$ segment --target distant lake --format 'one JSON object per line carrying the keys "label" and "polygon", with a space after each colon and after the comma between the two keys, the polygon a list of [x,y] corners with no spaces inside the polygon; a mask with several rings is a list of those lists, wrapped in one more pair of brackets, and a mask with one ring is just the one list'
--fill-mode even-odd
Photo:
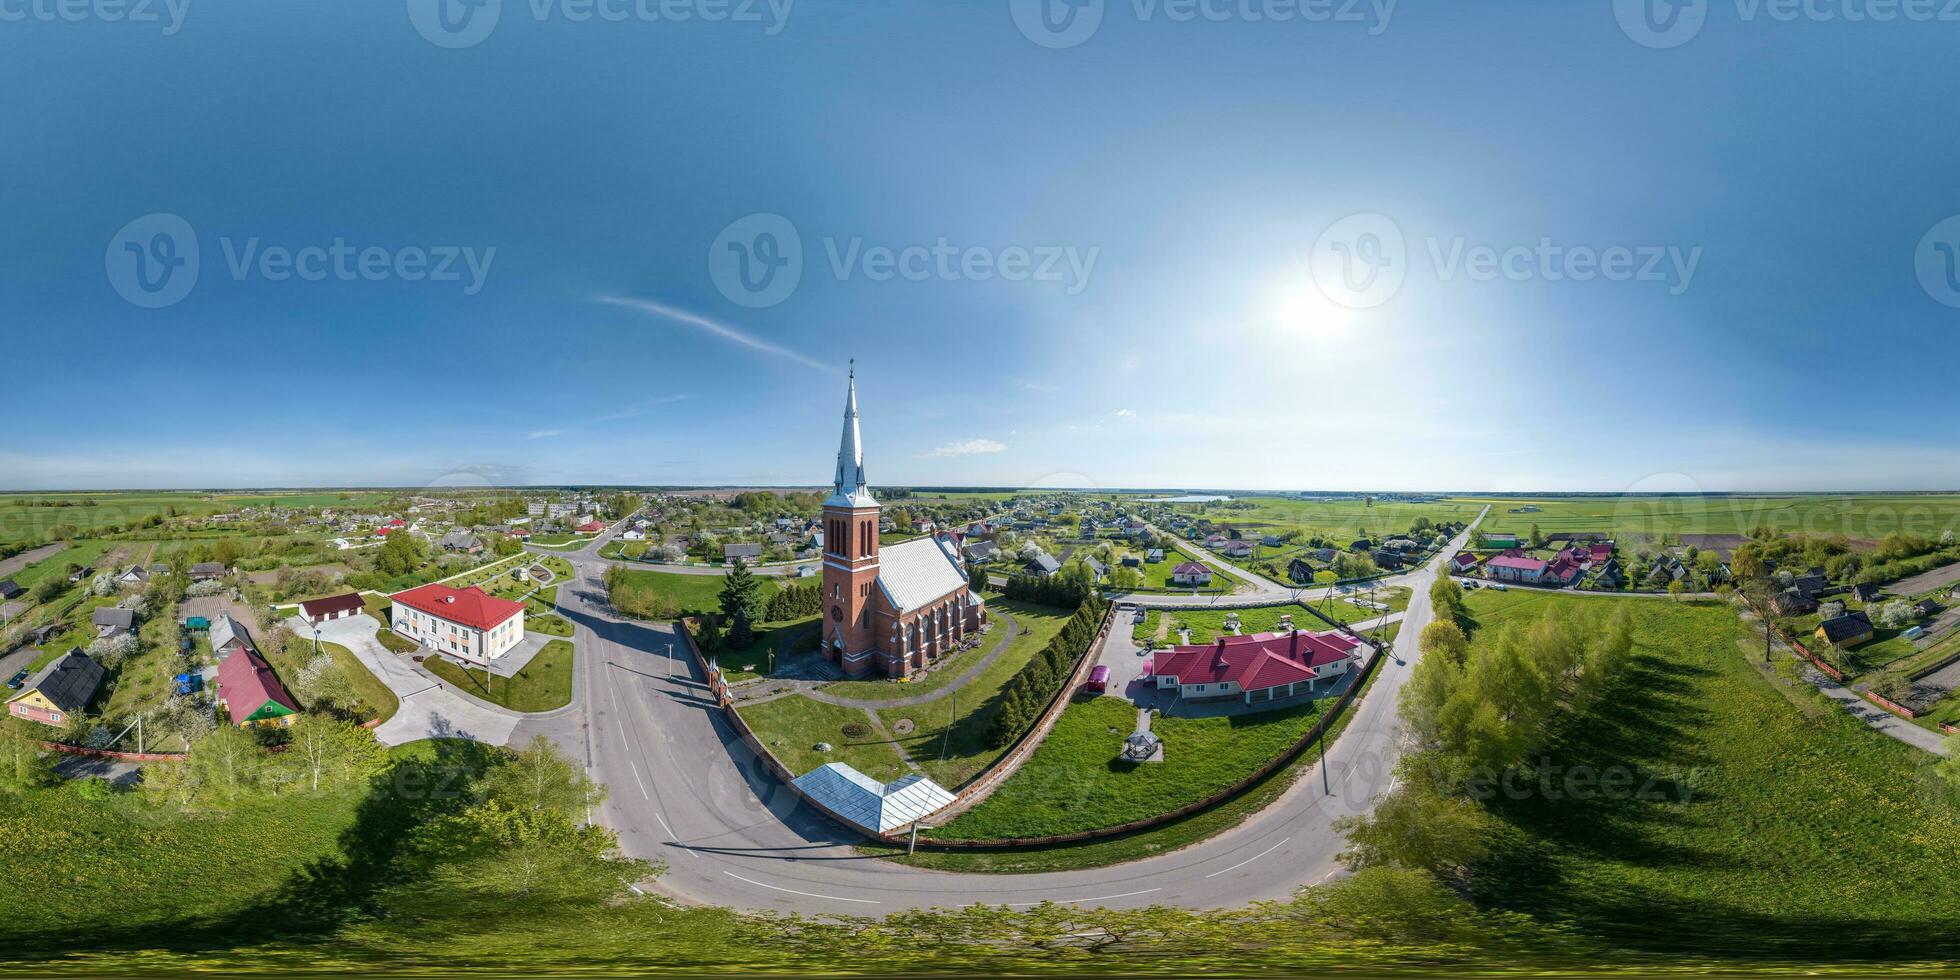
{"label": "distant lake", "polygon": [[1224,495],[1183,495],[1185,496],[1154,498],[1145,498],[1143,502],[1182,503],[1195,503],[1228,502],[1234,498]]}

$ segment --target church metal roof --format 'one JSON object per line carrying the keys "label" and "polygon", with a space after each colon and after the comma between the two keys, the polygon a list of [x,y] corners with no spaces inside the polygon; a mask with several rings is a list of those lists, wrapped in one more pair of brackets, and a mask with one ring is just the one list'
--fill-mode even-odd
{"label": "church metal roof", "polygon": [[889,784],[882,784],[845,763],[828,763],[797,778],[794,783],[802,791],[838,815],[866,829],[884,833],[923,819],[954,802],[955,795],[926,777],[912,774]]}
{"label": "church metal roof", "polygon": [[936,603],[966,584],[966,578],[950,543],[930,536],[880,548],[878,584],[896,611],[907,612]]}

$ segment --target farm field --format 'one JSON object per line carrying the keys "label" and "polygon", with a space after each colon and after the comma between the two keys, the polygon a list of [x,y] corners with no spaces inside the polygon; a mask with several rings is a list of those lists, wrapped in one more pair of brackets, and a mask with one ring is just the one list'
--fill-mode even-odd
{"label": "farm field", "polygon": [[83,532],[139,523],[153,517],[170,515],[201,517],[249,506],[323,507],[357,507],[377,504],[392,497],[394,493],[367,491],[264,492],[256,493],[205,493],[177,491],[173,492],[25,493],[0,493],[0,543],[43,539],[56,525],[70,525]]}
{"label": "farm field", "polygon": [[[1871,542],[1900,531],[1936,538],[1946,530],[1960,531],[1960,494],[1862,495],[1513,497],[1459,498],[1467,504],[1489,504],[1492,509],[1480,529],[1526,535],[1534,523],[1549,537],[1569,531],[1598,531],[1631,541],[1686,534],[1743,535],[1764,524],[1789,532],[1823,535],[1843,535],[1856,541]],[[1536,512],[1512,513],[1523,506],[1540,508]]]}
{"label": "farm field", "polygon": [[[1950,937],[1936,950],[1926,944],[1952,916],[1944,897],[1960,870],[1955,815],[1925,790],[1921,772],[1929,758],[1826,705],[1806,686],[1760,670],[1746,631],[1730,609],[1717,603],[1627,600],[1636,628],[1634,661],[1586,714],[1558,723],[1544,757],[1560,772],[1629,773],[1642,794],[1499,794],[1486,808],[1498,820],[1493,853],[1471,876],[1472,897],[1488,910],[1523,913],[1632,950],[1750,958],[1890,956],[1907,947],[1927,956],[1953,955]],[[1492,642],[1498,627],[1561,606],[1609,601],[1548,594],[1527,595],[1477,592],[1467,599],[1477,645]]]}
{"label": "farm field", "polygon": [[[989,667],[953,695],[917,706],[879,709],[878,713],[888,732],[903,718],[915,724],[914,733],[897,738],[910,756],[930,777],[949,789],[956,789],[991,764],[1005,750],[988,745],[986,734],[1009,682],[1060,631],[1075,611],[996,598],[989,603],[997,622],[1011,616],[1021,633]],[[893,685],[892,698],[905,697],[906,685]]]}
{"label": "farm field", "polygon": [[1483,508],[1481,502],[1453,499],[1414,502],[1354,499],[1312,500],[1270,496],[1250,496],[1223,503],[1169,505],[1179,512],[1209,518],[1216,526],[1255,532],[1261,535],[1299,531],[1302,537],[1322,536],[1332,540],[1351,540],[1363,536],[1378,538],[1404,532],[1419,518],[1429,518],[1433,523],[1468,522]]}

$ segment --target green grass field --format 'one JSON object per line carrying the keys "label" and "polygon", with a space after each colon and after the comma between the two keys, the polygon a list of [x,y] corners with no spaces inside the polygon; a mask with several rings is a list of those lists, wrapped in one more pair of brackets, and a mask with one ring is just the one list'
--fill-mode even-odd
{"label": "green grass field", "polygon": [[[1960,530],[1960,494],[1873,495],[1511,497],[1461,498],[1466,505],[1490,504],[1492,510],[1480,529],[1526,535],[1534,523],[1548,536],[1574,531],[1599,531],[1625,539],[1686,534],[1747,535],[1752,528],[1768,525],[1790,532],[1842,536],[1870,542],[1901,530],[1936,538],[1945,530]],[[1540,507],[1536,513],[1511,513],[1521,507]]]}
{"label": "green grass field", "polygon": [[442,657],[430,656],[422,662],[431,672],[472,695],[516,711],[541,712],[563,707],[571,701],[574,646],[569,640],[555,639],[546,643],[527,665],[511,676],[493,675],[479,668],[465,668]]}
{"label": "green grass field", "polygon": [[[799,776],[830,762],[843,762],[880,781],[890,781],[909,772],[891,741],[876,731],[863,709],[831,705],[794,694],[773,700],[740,706],[738,710],[753,732],[789,770]],[[819,752],[814,747],[822,742],[832,745],[831,752]],[[846,725],[854,733],[846,735]]]}
{"label": "green grass field", "polygon": [[763,624],[756,628],[754,641],[744,648],[718,650],[714,655],[728,673],[728,680],[735,681],[761,676],[772,669],[770,655],[772,651],[778,664],[800,645],[814,651],[820,644],[820,621],[817,614],[781,623]]}
{"label": "green grass field", "polygon": [[[724,583],[722,575],[694,575],[636,570],[625,572],[627,588],[650,590],[657,598],[673,602],[683,615],[711,614],[719,612],[719,595]],[[761,595],[765,601],[779,587],[773,577],[758,576],[761,586]]]}
{"label": "green grass field", "polygon": [[1135,728],[1137,708],[1124,698],[1102,697],[1072,704],[1029,762],[986,800],[933,834],[942,839],[987,839],[1067,833],[1108,827],[1167,812],[1219,792],[1272,760],[1312,726],[1320,710],[1312,703],[1232,718],[1180,718],[1159,716],[1152,725],[1167,746],[1165,763],[1135,764],[1118,759],[1124,740]]}
{"label": "green grass field", "polygon": [[[1494,854],[1471,875],[1473,896],[1490,909],[1525,913],[1633,948],[1676,955],[1894,957],[1907,948],[1929,956],[1953,954],[1951,883],[1960,878],[1960,815],[1930,790],[1925,754],[1865,728],[1841,710],[1821,704],[1812,689],[1760,671],[1746,632],[1730,608],[1717,604],[1623,599],[1636,618],[1636,659],[1585,716],[1570,719],[1555,732],[1544,756],[1558,772],[1630,773],[1636,790],[1612,798],[1531,791],[1500,795],[1487,806],[1500,820]],[[1480,643],[1489,642],[1497,626],[1552,608],[1609,601],[1543,594],[1529,597],[1479,592],[1468,599]]]}

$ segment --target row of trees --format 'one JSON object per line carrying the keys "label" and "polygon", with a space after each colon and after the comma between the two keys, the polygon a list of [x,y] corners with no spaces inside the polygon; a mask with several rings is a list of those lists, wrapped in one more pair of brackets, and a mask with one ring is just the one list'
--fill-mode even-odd
{"label": "row of trees", "polygon": [[1631,658],[1632,620],[1625,606],[1577,613],[1555,606],[1534,621],[1510,624],[1494,636],[1474,645],[1464,628],[1462,597],[1453,583],[1439,582],[1430,593],[1439,617],[1420,633],[1421,657],[1404,690],[1398,710],[1420,746],[1398,764],[1396,786],[1369,816],[1341,821],[1351,846],[1343,857],[1353,867],[1381,866],[1426,871],[1446,880],[1459,879],[1486,851],[1490,822],[1478,800],[1487,788],[1519,768],[1545,745],[1558,718],[1583,711]]}
{"label": "row of trees", "polygon": [[997,749],[1009,745],[1037,720],[1093,643],[1108,606],[1106,601],[1092,593],[1086,597],[1060,632],[1010,681],[990,722],[987,735],[989,743]]}
{"label": "row of trees", "polygon": [[1096,584],[1090,571],[1080,563],[1071,563],[1052,575],[1040,576],[1018,573],[1010,577],[1003,593],[1008,599],[1062,607],[1080,606],[1097,596]]}

